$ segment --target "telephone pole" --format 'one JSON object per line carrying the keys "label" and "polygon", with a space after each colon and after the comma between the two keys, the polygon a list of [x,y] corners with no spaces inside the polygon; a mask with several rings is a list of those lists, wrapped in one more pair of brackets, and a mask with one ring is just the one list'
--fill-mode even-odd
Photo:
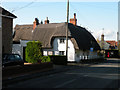
{"label": "telephone pole", "polygon": [[66,30],[66,57],[68,61],[68,29],[69,17],[69,0],[67,2],[67,17]]}

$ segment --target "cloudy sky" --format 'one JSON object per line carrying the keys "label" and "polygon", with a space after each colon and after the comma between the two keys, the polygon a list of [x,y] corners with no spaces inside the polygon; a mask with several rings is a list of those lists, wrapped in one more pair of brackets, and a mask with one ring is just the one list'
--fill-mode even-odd
{"label": "cloudy sky", "polygon": [[[93,0],[90,2],[84,2],[75,0],[75,2],[74,2],[71,0],[70,3],[70,10],[69,17],[72,18],[73,18],[73,14],[76,13],[77,17],[77,25],[87,28],[94,36],[95,38],[99,38],[100,39],[101,34],[104,33],[105,35],[105,40],[117,40],[118,22],[118,2],[115,0],[109,0],[106,2],[97,2],[94,0]],[[63,0],[63,2],[57,2],[54,0],[53,1],[53,2],[45,2],[33,0],[25,1],[26,0],[22,1],[16,0],[18,1],[12,0],[11,2],[7,0],[1,0],[1,4],[0,5],[14,14],[18,17],[18,18],[14,20],[14,26],[17,24],[32,24],[35,18],[37,17],[39,20],[40,22],[41,20],[44,21],[47,16],[50,21],[50,23],[57,23],[66,22],[66,16],[67,12],[66,11],[67,5],[66,1],[68,0]]]}

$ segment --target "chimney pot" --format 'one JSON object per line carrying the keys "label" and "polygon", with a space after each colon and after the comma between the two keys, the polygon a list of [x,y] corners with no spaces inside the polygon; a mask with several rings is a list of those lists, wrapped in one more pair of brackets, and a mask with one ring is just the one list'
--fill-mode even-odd
{"label": "chimney pot", "polygon": [[76,19],[76,13],[74,13],[74,19]]}
{"label": "chimney pot", "polygon": [[47,18],[46,16],[45,24],[49,24],[48,16]]}
{"label": "chimney pot", "polygon": [[34,21],[33,24],[33,30],[35,30],[36,26],[36,21]]}
{"label": "chimney pot", "polygon": [[48,17],[46,17],[46,20],[48,20]]}
{"label": "chimney pot", "polygon": [[76,13],[74,13],[74,18],[72,18],[70,19],[70,23],[74,24],[76,27],[77,24]]}
{"label": "chimney pot", "polygon": [[39,21],[38,18],[35,18],[35,21],[33,23],[33,30],[35,30],[36,26],[39,25]]}

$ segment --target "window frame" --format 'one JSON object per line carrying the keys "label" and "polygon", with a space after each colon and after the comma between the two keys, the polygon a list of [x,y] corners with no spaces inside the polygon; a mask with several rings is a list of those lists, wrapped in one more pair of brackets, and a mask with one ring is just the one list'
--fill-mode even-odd
{"label": "window frame", "polygon": [[65,51],[59,51],[59,55],[64,56],[65,55]]}
{"label": "window frame", "polygon": [[61,38],[60,41],[60,43],[65,43],[65,39],[63,38]]}

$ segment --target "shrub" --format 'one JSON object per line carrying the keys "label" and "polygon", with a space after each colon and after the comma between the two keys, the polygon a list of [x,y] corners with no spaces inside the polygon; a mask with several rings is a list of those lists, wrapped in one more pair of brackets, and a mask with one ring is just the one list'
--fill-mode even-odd
{"label": "shrub", "polygon": [[31,41],[27,43],[26,52],[25,50],[26,54],[26,61],[29,63],[34,63],[41,62],[42,54],[42,46],[41,42],[37,41]]}
{"label": "shrub", "polygon": [[44,56],[41,58],[42,62],[41,60],[42,63],[46,62],[50,62],[51,61],[49,56]]}

